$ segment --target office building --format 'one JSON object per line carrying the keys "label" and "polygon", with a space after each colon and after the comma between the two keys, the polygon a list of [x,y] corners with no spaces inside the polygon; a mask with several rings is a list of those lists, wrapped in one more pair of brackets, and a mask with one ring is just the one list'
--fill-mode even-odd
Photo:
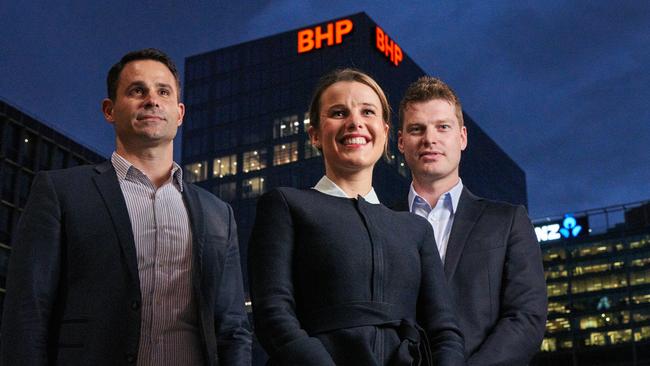
{"label": "office building", "polygon": [[4,297],[8,261],[11,251],[11,238],[27,199],[35,173],[40,170],[58,169],[102,161],[103,157],[60,133],[43,123],[4,101],[0,100],[0,179],[1,185],[0,220],[0,312]]}
{"label": "office building", "polygon": [[[232,204],[236,215],[243,257],[254,217],[256,197],[276,186],[312,187],[324,174],[323,163],[318,151],[309,143],[306,132],[310,124],[307,111],[312,93],[320,77],[336,68],[355,67],[372,75],[386,92],[394,112],[387,156],[375,168],[374,186],[381,201],[388,204],[407,197],[410,173],[397,149],[398,103],[407,86],[425,73],[391,37],[389,32],[376,25],[364,12],[353,15],[186,58],[185,70],[185,98],[187,113],[183,130],[182,161],[187,177]],[[478,195],[523,204],[527,202],[525,174],[478,126],[469,115],[464,115],[469,134],[469,147],[462,157],[461,170],[464,184]]]}
{"label": "office building", "polygon": [[546,334],[542,346],[542,351],[535,359],[534,365],[650,365],[650,200],[639,203],[615,206],[534,221],[535,229],[542,248],[549,300],[549,309]]}

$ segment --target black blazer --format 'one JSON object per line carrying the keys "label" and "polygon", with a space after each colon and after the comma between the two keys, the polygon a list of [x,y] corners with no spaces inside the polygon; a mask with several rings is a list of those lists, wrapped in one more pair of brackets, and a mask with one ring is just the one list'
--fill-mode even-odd
{"label": "black blazer", "polygon": [[[117,365],[134,363],[137,357],[140,332],[141,296],[135,246],[128,211],[114,169],[109,161],[99,165],[38,173],[15,236],[8,272],[7,294],[3,312],[0,359],[3,365]],[[231,208],[207,192],[191,184],[184,184],[183,197],[188,208],[193,238],[193,260],[192,285],[198,306],[205,361],[210,365],[250,365],[250,333],[245,309],[236,228]]]}
{"label": "black blazer", "polygon": [[[445,274],[449,282],[458,313],[461,329],[465,337],[465,346],[469,365],[526,365],[539,349],[544,334],[547,309],[547,296],[540,247],[524,207],[479,198],[464,188],[459,201],[448,243],[444,266]],[[408,202],[404,200],[394,208],[408,211]]]}
{"label": "black blazer", "polygon": [[[462,339],[449,298],[448,290],[430,226],[423,220],[414,220],[410,214],[393,212],[382,205],[369,204],[361,198],[357,200],[330,196],[317,191],[280,188],[263,195],[258,202],[256,219],[249,247],[249,267],[256,335],[268,353],[271,365],[410,365],[412,351],[421,343],[430,344],[435,365],[464,365]],[[425,330],[419,333],[416,322]]]}

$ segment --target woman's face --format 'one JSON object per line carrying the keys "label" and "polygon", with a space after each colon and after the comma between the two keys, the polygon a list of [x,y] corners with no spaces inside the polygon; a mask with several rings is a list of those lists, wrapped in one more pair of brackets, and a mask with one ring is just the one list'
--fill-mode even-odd
{"label": "woman's face", "polygon": [[329,86],[322,94],[320,100],[320,125],[318,129],[311,127],[309,131],[312,144],[321,148],[325,161],[326,171],[341,175],[358,172],[368,168],[371,172],[374,165],[382,155],[386,143],[389,127],[382,118],[382,109],[380,99],[373,89],[362,83],[351,81],[340,81]]}

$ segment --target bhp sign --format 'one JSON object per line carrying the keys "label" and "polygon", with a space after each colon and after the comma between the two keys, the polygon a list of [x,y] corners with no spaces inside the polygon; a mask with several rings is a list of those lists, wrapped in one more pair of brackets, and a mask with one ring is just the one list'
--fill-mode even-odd
{"label": "bhp sign", "polygon": [[301,30],[297,33],[297,45],[298,53],[303,53],[322,48],[324,43],[328,46],[331,46],[337,44],[341,44],[343,40],[343,36],[351,32],[353,28],[353,22],[348,19],[344,19],[335,22],[329,23],[324,27],[318,26]]}
{"label": "bhp sign", "polygon": [[403,59],[403,53],[401,48],[392,40],[388,36],[381,28],[377,26],[376,29],[376,48],[386,56],[397,67]]}

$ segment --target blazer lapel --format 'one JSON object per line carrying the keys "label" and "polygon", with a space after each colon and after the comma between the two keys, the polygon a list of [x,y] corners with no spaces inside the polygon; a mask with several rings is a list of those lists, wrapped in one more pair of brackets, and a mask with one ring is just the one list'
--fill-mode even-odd
{"label": "blazer lapel", "polygon": [[469,237],[474,226],[481,214],[484,208],[479,199],[470,192],[467,188],[463,188],[454,219],[449,239],[445,258],[444,269],[446,276],[449,281],[452,279],[461,256],[464,247]]}
{"label": "blazer lapel", "polygon": [[[194,272],[197,276],[197,280],[200,280],[201,276],[203,261],[203,246],[205,225],[201,205],[194,187],[183,181],[183,198],[188,209],[192,234],[192,246]],[[200,281],[193,281],[195,286],[200,286]]]}
{"label": "blazer lapel", "polygon": [[110,160],[96,166],[95,169],[99,174],[93,177],[93,179],[102,197],[111,217],[114,226],[126,261],[130,276],[138,284],[137,288],[140,289],[138,272],[137,257],[133,233],[128,211],[115,171]]}

